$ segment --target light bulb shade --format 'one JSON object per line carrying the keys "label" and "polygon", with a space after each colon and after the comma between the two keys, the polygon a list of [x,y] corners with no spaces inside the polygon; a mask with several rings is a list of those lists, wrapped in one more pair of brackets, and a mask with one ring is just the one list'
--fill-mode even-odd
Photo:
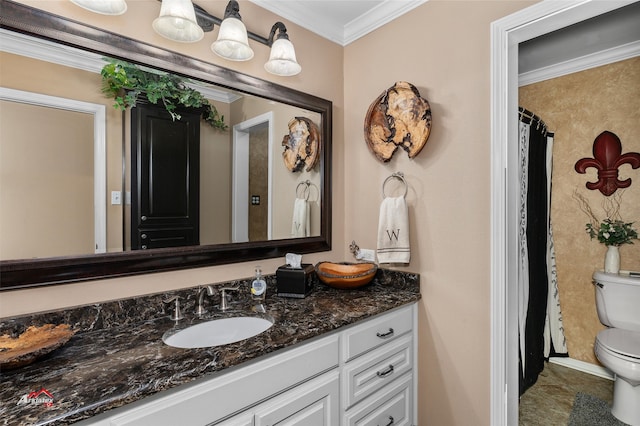
{"label": "light bulb shade", "polygon": [[293,44],[287,38],[278,38],[273,43],[271,49],[269,60],[264,66],[267,71],[273,74],[283,76],[292,76],[300,73],[301,67],[297,62]]}
{"label": "light bulb shade", "polygon": [[69,0],[74,4],[92,12],[98,13],[106,15],[120,15],[126,12],[127,6],[125,0]]}
{"label": "light bulb shade", "polygon": [[244,61],[249,60],[255,55],[248,43],[248,37],[245,25],[238,18],[228,17],[223,20],[220,26],[218,38],[211,46],[212,51],[218,55],[226,59],[236,61]]}
{"label": "light bulb shade", "polygon": [[196,42],[201,40],[204,35],[204,31],[197,23],[194,7],[191,0],[162,0],[162,3],[159,17],[153,21],[152,26],[155,31],[162,36],[171,40],[181,42]]}

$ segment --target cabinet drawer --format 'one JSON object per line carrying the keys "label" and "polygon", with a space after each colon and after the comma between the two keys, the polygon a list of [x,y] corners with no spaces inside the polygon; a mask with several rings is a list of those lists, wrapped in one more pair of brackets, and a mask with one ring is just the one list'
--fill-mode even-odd
{"label": "cabinet drawer", "polygon": [[395,379],[404,374],[411,371],[413,366],[413,340],[411,334],[407,334],[347,364],[343,370],[343,392],[345,404],[345,408],[349,408],[367,396],[388,385]]}
{"label": "cabinet drawer", "polygon": [[412,392],[413,386],[412,374],[408,373],[388,386],[381,390],[346,412],[343,424],[345,426],[409,426],[415,424],[412,417],[413,409],[413,399]]}
{"label": "cabinet drawer", "polygon": [[343,360],[348,361],[368,351],[395,339],[404,334],[412,330],[413,324],[413,305],[370,320],[364,324],[345,331],[343,335]]}

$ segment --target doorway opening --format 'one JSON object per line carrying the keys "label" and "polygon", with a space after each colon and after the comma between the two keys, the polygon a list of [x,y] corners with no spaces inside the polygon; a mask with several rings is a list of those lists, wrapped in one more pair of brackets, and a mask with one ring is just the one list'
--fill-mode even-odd
{"label": "doorway opening", "polygon": [[272,239],[272,193],[273,171],[273,112],[268,112],[237,124],[233,126],[232,197],[232,242],[264,241]]}
{"label": "doorway opening", "polygon": [[510,425],[518,423],[518,296],[515,284],[518,279],[517,267],[519,259],[518,212],[519,185],[518,166],[518,150],[514,149],[513,142],[518,140],[518,66],[519,44],[603,14],[633,3],[628,1],[594,2],[542,2],[492,23],[492,153],[492,248],[492,295],[492,333],[491,344],[492,350],[491,425]]}

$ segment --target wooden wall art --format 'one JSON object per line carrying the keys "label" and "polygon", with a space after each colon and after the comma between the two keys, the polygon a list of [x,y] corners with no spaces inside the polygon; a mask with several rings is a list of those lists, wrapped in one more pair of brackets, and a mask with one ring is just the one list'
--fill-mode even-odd
{"label": "wooden wall art", "polygon": [[292,172],[297,172],[302,170],[306,166],[306,171],[311,171],[318,162],[320,150],[320,134],[317,125],[309,119],[304,117],[296,117],[288,122],[289,133],[284,136],[282,143],[284,147],[283,158],[286,167]]}
{"label": "wooden wall art", "polygon": [[640,153],[632,152],[622,154],[622,146],[619,137],[610,131],[603,131],[594,141],[592,150],[594,158],[584,158],[577,161],[575,165],[575,170],[579,173],[584,174],[589,167],[597,168],[598,178],[597,182],[587,182],[586,187],[591,190],[598,190],[606,196],[610,196],[619,188],[628,188],[631,184],[631,177],[624,180],[618,180],[619,167],[624,164],[630,164],[633,169],[640,167]]}
{"label": "wooden wall art", "polygon": [[421,97],[417,88],[408,82],[400,81],[385,91],[371,104],[365,117],[364,128],[365,139],[370,150],[381,162],[388,162],[399,146],[408,153],[409,158],[414,158],[422,149],[426,143],[430,133],[432,118],[430,106],[427,100]]}

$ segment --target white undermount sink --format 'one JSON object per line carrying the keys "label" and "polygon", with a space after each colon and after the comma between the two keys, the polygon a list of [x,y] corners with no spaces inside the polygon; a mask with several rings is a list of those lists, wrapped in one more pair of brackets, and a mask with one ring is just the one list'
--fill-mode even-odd
{"label": "white undermount sink", "polygon": [[193,325],[178,331],[170,330],[163,335],[162,339],[166,345],[181,348],[200,348],[224,345],[240,341],[257,335],[269,329],[274,323],[264,318],[256,317],[232,317],[208,321]]}

